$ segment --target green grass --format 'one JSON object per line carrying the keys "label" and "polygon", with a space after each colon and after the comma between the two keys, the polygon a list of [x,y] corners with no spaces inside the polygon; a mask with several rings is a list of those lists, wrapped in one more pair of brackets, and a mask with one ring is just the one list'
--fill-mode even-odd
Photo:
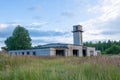
{"label": "green grass", "polygon": [[20,57],[11,56],[4,54],[0,54],[0,80],[120,80],[120,56],[108,56],[90,57],[56,57],[58,58],[53,57],[49,58],[50,57],[45,58],[39,57],[31,57],[25,56],[27,57],[18,56]]}

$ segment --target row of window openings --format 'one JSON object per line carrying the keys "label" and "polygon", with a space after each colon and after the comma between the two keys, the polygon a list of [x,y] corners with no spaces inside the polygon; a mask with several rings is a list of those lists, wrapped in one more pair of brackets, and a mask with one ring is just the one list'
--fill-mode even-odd
{"label": "row of window openings", "polygon": [[[33,53],[32,51],[32,55],[36,55],[36,54],[35,50]],[[25,54],[25,52],[22,52],[22,55],[26,55]],[[26,54],[29,55],[30,55],[30,52],[27,52]],[[17,55],[17,52],[14,53]],[[11,54],[12,54],[12,53],[11,52]],[[20,53],[19,52],[19,54],[20,54]]]}

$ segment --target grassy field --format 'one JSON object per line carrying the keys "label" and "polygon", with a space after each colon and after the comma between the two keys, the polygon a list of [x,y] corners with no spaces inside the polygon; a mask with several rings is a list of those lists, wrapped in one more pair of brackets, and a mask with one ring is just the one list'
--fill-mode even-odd
{"label": "grassy field", "polygon": [[58,58],[52,57],[32,57],[28,56],[24,57],[20,56],[18,57],[13,56],[9,56],[5,54],[0,54],[0,80],[120,80],[120,56],[108,56],[90,57],[56,57]]}

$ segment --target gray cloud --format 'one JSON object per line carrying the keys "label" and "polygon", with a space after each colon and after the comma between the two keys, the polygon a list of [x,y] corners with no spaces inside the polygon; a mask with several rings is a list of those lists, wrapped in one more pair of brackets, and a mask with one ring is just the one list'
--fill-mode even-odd
{"label": "gray cloud", "polygon": [[64,32],[54,31],[41,31],[33,30],[29,30],[30,35],[36,37],[45,37],[56,36],[60,36],[68,34],[68,32]]}
{"label": "gray cloud", "polygon": [[120,31],[103,31],[99,34],[106,35],[113,35],[120,34]]}
{"label": "gray cloud", "polygon": [[33,45],[39,45],[49,43],[51,43],[51,41],[42,39],[36,40],[33,39],[32,41]]}
{"label": "gray cloud", "polygon": [[10,36],[12,32],[13,31],[9,31],[7,32],[0,32],[0,38],[4,38]]}
{"label": "gray cloud", "polygon": [[39,6],[32,6],[27,9],[30,11],[40,11],[41,9],[41,7]]}
{"label": "gray cloud", "polygon": [[48,22],[33,22],[31,23],[26,26],[25,27],[29,30],[33,31],[36,30],[40,30],[40,29],[44,27],[42,26],[45,26],[49,24]]}
{"label": "gray cloud", "polygon": [[62,12],[61,15],[69,18],[75,18],[75,14],[71,12]]}
{"label": "gray cloud", "polygon": [[42,18],[41,16],[33,16],[32,18],[36,20],[38,20]]}

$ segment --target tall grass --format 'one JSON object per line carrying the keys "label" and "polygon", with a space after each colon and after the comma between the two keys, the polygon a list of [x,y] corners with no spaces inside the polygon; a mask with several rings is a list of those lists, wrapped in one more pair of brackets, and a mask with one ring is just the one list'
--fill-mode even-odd
{"label": "tall grass", "polygon": [[107,57],[109,56],[90,57],[74,57],[58,58],[60,57],[54,58],[50,58],[32,57],[13,56],[3,55],[5,56],[1,55],[0,60],[0,80],[120,80],[120,56],[113,56]]}

